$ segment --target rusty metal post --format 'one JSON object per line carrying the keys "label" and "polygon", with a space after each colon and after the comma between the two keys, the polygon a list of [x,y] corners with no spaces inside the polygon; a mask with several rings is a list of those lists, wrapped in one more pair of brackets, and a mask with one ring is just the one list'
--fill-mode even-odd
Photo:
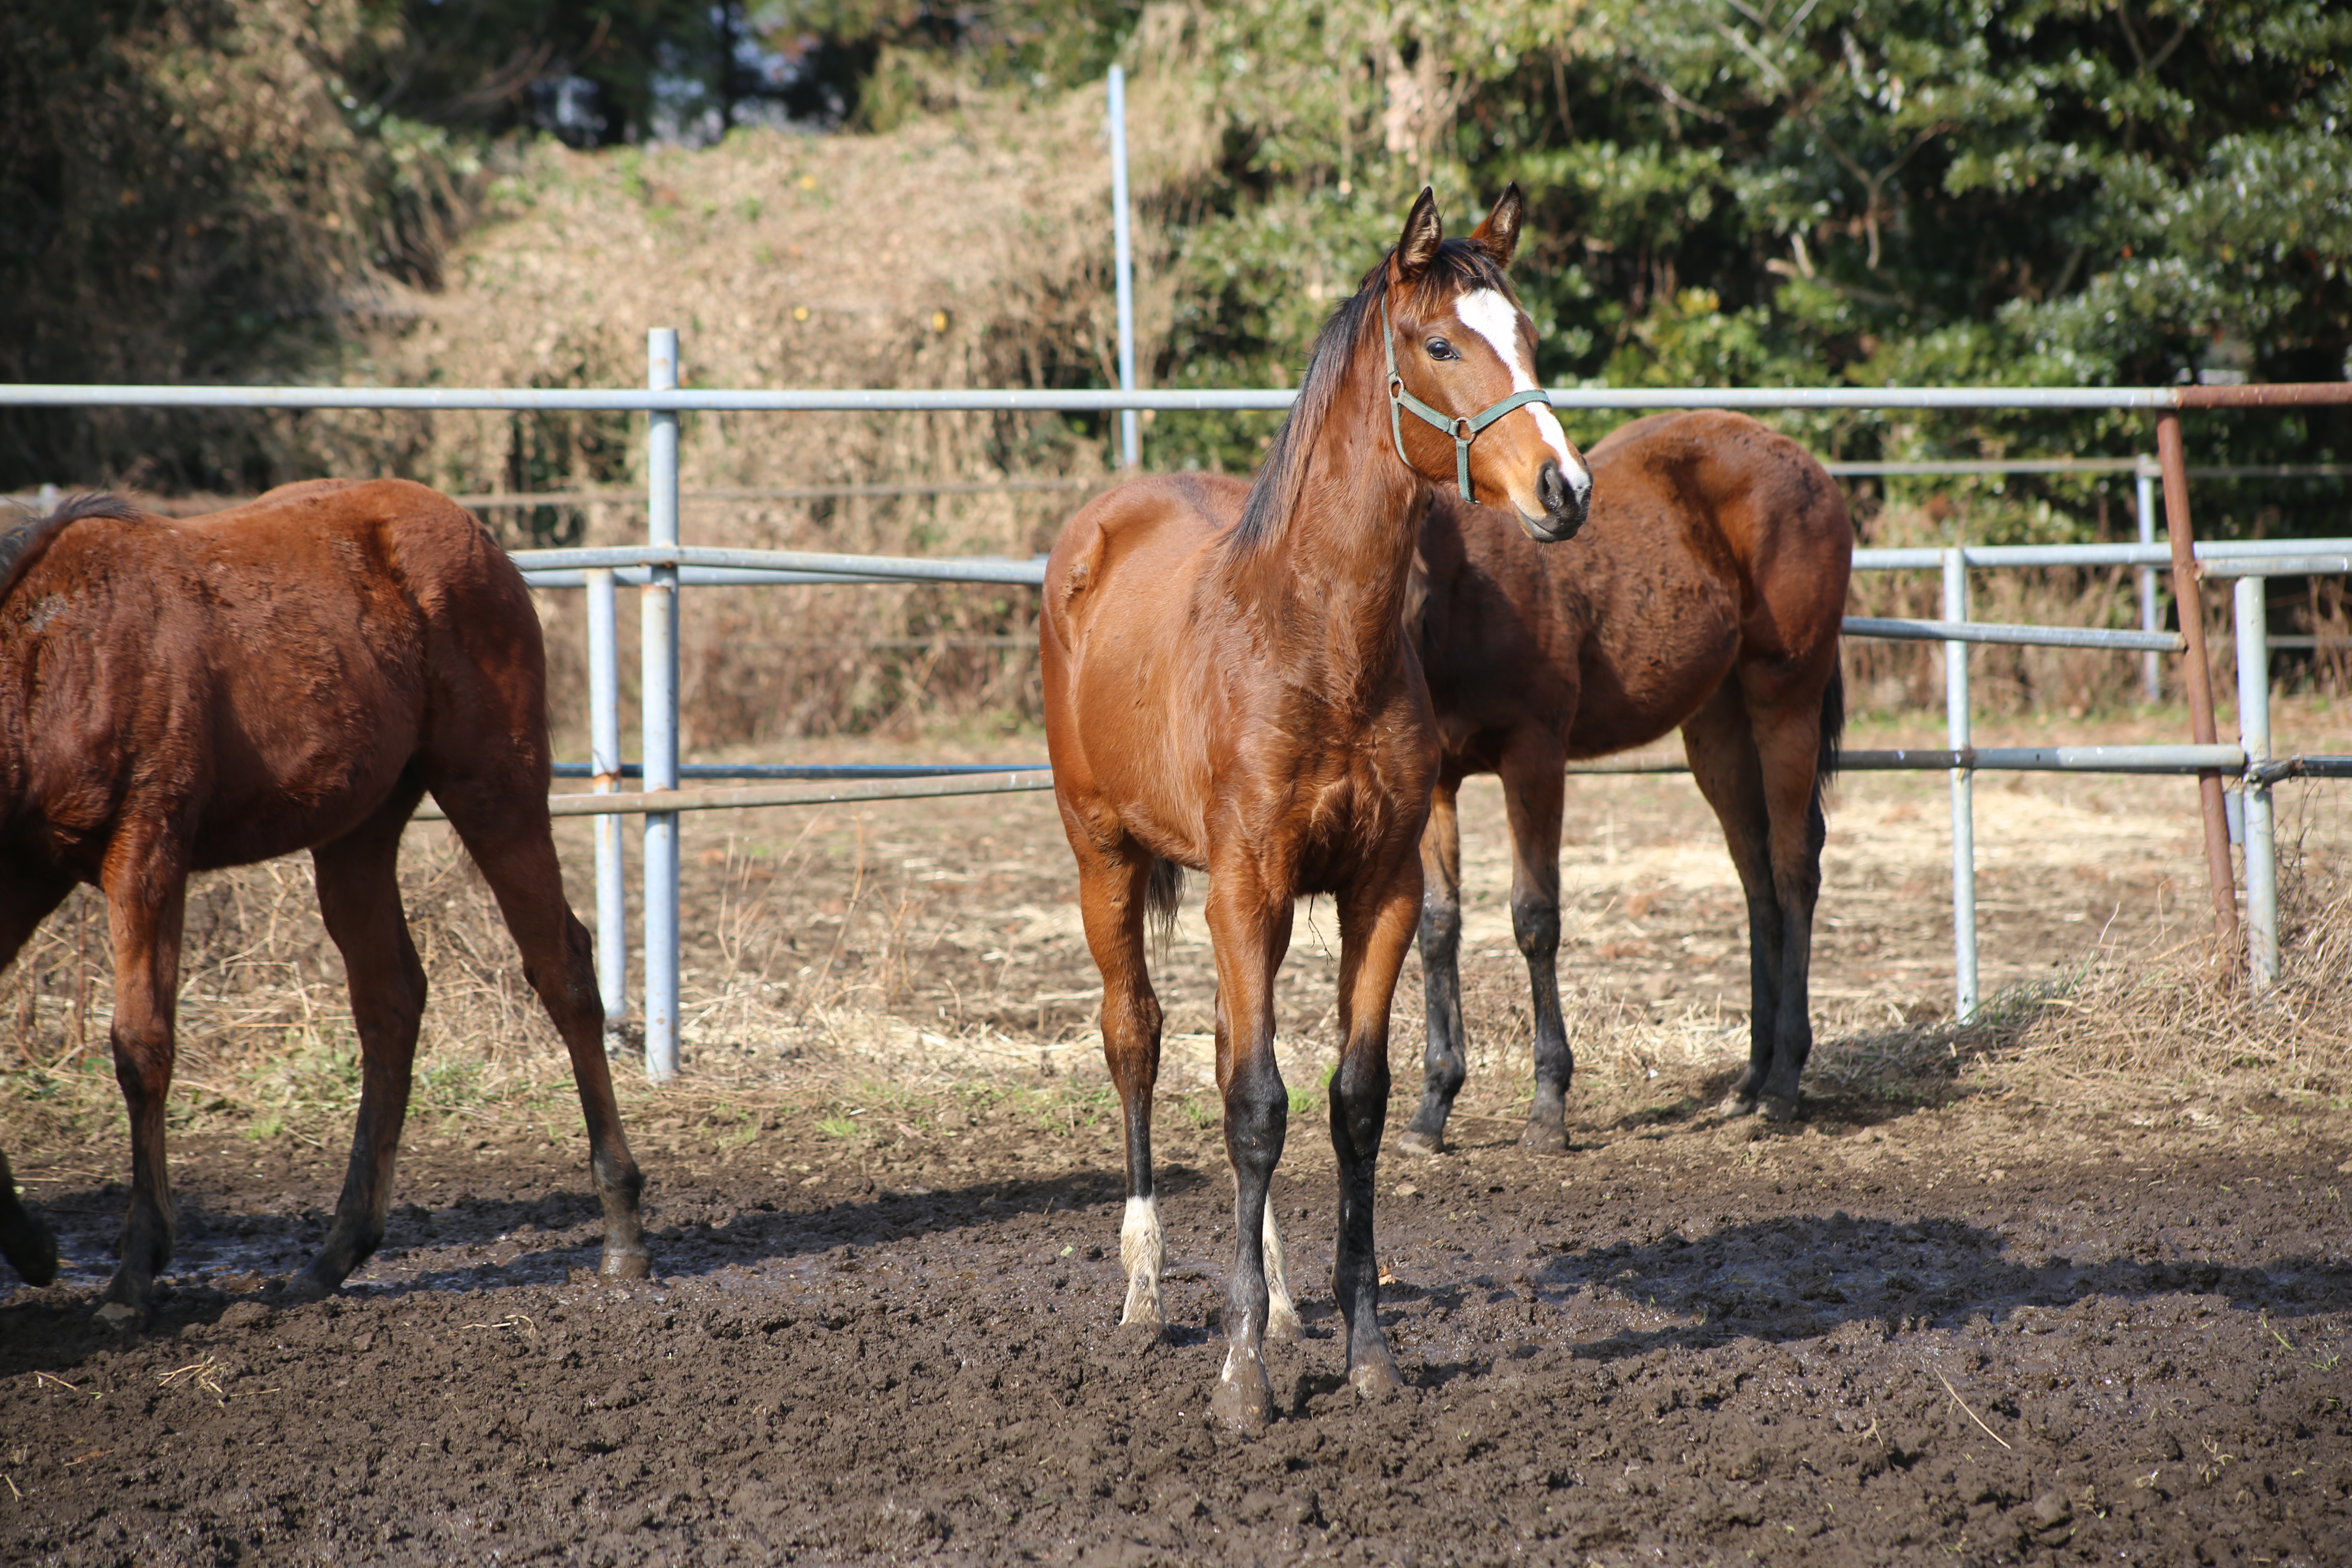
{"label": "rusty metal post", "polygon": [[[2217,732],[2199,574],[2189,509],[2184,450],[2179,413],[2168,410],[2158,413],[2157,428],[2176,605],[2186,647],[2183,669],[2194,744],[2215,744]],[[2207,859],[2214,909],[2218,963],[2234,977],[2240,934],[2235,882],[2231,863],[2222,783],[2218,770],[2199,773]]]}

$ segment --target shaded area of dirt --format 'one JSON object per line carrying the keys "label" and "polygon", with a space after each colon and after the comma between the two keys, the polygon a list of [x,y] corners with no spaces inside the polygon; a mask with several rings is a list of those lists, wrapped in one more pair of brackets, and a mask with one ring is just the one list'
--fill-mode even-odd
{"label": "shaded area of dirt", "polygon": [[182,1257],[158,1321],[141,1338],[110,1337],[89,1318],[120,1203],[111,1144],[27,1153],[22,1171],[79,1272],[0,1308],[0,1556],[71,1563],[562,1559],[617,1563],[725,1561],[1449,1562],[2340,1562],[2352,1534],[2352,1286],[2342,1113],[2159,1130],[2111,1120],[1828,1104],[1800,1131],[1701,1120],[1581,1125],[1570,1156],[1520,1154],[1507,1121],[1466,1121],[1457,1153],[1382,1166],[1388,1328],[1411,1384],[1394,1402],[1364,1406],[1346,1388],[1328,1287],[1333,1190],[1319,1113],[1297,1115],[1277,1194],[1308,1337],[1271,1358],[1286,1418],[1251,1442],[1203,1420],[1232,1218],[1220,1145],[1168,1101],[1161,1135],[1176,1333],[1144,1353],[1118,1335],[1117,1145],[1101,1100],[1044,1089],[991,1099],[943,1096],[829,1120],[781,1104],[691,1123],[639,1107],[639,1150],[651,1172],[656,1280],[621,1289],[589,1279],[598,1231],[574,1129],[425,1131],[411,1147],[387,1249],[339,1300],[280,1309],[276,1284],[320,1233],[341,1161],[286,1138],[182,1140]]}

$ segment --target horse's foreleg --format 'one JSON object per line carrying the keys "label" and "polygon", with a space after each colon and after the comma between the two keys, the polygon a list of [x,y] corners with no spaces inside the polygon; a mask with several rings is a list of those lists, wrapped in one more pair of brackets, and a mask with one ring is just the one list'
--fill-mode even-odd
{"label": "horse's foreleg", "polygon": [[1229,1425],[1249,1431],[1261,1427],[1273,1414],[1272,1388],[1264,1365],[1264,1345],[1271,1308],[1265,1241],[1271,1178],[1286,1141],[1288,1101],[1275,1053],[1274,979],[1289,941],[1292,902],[1261,887],[1247,866],[1213,867],[1208,912],[1218,970],[1217,1072],[1223,1102],[1226,1149],[1234,1177],[1236,1259],[1226,1307],[1227,1357],[1212,1401],[1212,1411]]}
{"label": "horse's foreleg", "polygon": [[1411,1153],[1433,1154],[1443,1152],[1444,1129],[1456,1095],[1466,1079],[1466,1046],[1461,1005],[1459,974],[1460,909],[1460,853],[1457,806],[1459,779],[1446,774],[1436,784],[1420,847],[1423,889],[1419,915],[1419,939],[1423,977],[1426,1027],[1423,1094],[1409,1126],[1400,1134],[1398,1148]]}
{"label": "horse's foreleg", "polygon": [[1416,911],[1423,902],[1420,864],[1404,858],[1386,887],[1350,896],[1341,911],[1342,949],[1339,999],[1341,1056],[1330,1089],[1329,1116],[1339,1176],[1339,1211],[1333,1284],[1348,1331],[1348,1375],[1360,1394],[1376,1395],[1399,1385],[1400,1374],[1378,1322],[1379,1288],[1374,1225],[1375,1179],[1389,1094],[1388,1024],[1393,990],[1412,935]]}
{"label": "horse's foreleg", "polygon": [[325,927],[342,955],[362,1059],[362,1098],[344,1184],[329,1234],[316,1257],[291,1281],[291,1294],[313,1300],[329,1295],[382,1244],[426,989],[425,976],[403,915],[396,877],[399,837],[414,799],[404,797],[347,837],[312,851],[318,898]]}
{"label": "horse's foreleg", "polygon": [[144,1321],[155,1278],[172,1256],[175,1227],[166,1159],[165,1112],[174,1058],[174,1014],[184,903],[185,861],[178,847],[158,836],[124,832],[114,840],[101,875],[109,903],[110,933],[115,969],[116,1011],[110,1037],[116,1075],[125,1099],[132,1151],[132,1192],[116,1272],[103,1294],[99,1318],[111,1327],[131,1328]]}
{"label": "horse's foreleg", "polygon": [[38,1217],[26,1211],[16,1195],[13,1174],[5,1153],[0,1153],[0,1254],[29,1285],[46,1286],[55,1279],[59,1257],[53,1234]]}
{"label": "horse's foreleg", "polygon": [[590,1142],[591,1167],[605,1222],[600,1273],[615,1278],[645,1278],[651,1265],[643,1237],[639,1205],[644,1179],[623,1131],[604,1044],[604,1014],[588,933],[568,907],[544,805],[543,785],[519,778],[491,783],[436,781],[433,790],[495,895],[530,982],[566,1045]]}
{"label": "horse's foreleg", "polygon": [[1089,947],[1104,983],[1101,1025],[1107,1066],[1121,1101],[1127,1162],[1128,1194],[1120,1237],[1120,1258],[1129,1287],[1121,1321],[1155,1341],[1166,1325],[1160,1284],[1166,1248],[1153,1186],[1150,1131],[1151,1106],[1160,1058],[1162,1014],[1150,982],[1146,959],[1146,894],[1152,862],[1148,855],[1109,856],[1087,844],[1078,847],[1081,913]]}
{"label": "horse's foreleg", "polygon": [[1574,1069],[1574,1057],[1568,1041],[1558,983],[1557,958],[1560,937],[1559,883],[1559,838],[1564,794],[1565,756],[1547,739],[1547,743],[1513,746],[1504,758],[1501,772],[1513,847],[1512,915],[1516,941],[1528,970],[1533,1026],[1534,1093],[1528,1122],[1519,1142],[1524,1149],[1564,1153],[1570,1148],[1564,1104]]}
{"label": "horse's foreleg", "polygon": [[1751,988],[1749,1066],[1718,1108],[1726,1115],[1740,1115],[1755,1111],[1772,1064],[1780,1003],[1781,912],[1774,889],[1769,847],[1770,829],[1762,770],[1744,700],[1736,677],[1728,678],[1683,729],[1685,752],[1696,784],[1717,816],[1742,887],[1748,916]]}

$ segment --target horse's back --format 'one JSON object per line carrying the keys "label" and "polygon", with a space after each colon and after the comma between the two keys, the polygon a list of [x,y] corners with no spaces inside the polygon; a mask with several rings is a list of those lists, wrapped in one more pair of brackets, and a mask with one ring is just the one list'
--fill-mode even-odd
{"label": "horse's back", "polygon": [[376,808],[436,731],[457,727],[484,741],[543,737],[544,663],[538,626],[519,574],[467,512],[425,487],[397,479],[292,484],[226,510],[183,520],[137,513],[87,519],[65,530],[16,588],[0,623],[0,659],[43,674],[24,687],[26,789],[53,830],[94,846],[122,811],[164,812],[189,835],[198,868],[261,859],[332,838]]}
{"label": "horse's back", "polygon": [[1424,642],[1442,726],[1455,741],[1530,721],[1559,731],[1570,758],[1600,757],[1665,736],[1696,711],[1743,657],[1811,667],[1832,657],[1851,562],[1852,535],[1843,496],[1804,447],[1744,415],[1709,410],[1652,416],[1620,427],[1587,451],[1595,486],[1590,519],[1577,539],[1553,546],[1532,542],[1507,515],[1437,496],[1423,543],[1432,585]]}

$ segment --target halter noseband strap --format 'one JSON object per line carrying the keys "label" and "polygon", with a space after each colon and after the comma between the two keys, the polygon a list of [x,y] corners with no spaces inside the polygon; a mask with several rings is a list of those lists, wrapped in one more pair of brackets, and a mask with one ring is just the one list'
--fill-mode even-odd
{"label": "halter noseband strap", "polygon": [[1480,431],[1509,413],[1533,402],[1550,406],[1548,392],[1538,387],[1517,392],[1472,416],[1449,416],[1405,389],[1396,364],[1388,303],[1384,296],[1381,303],[1388,395],[1391,405],[1391,431],[1397,455],[1411,468],[1402,440],[1401,412],[1408,410],[1425,422],[1449,434],[1456,444],[1457,486],[1464,500],[1475,503],[1468,465],[1470,446]]}

